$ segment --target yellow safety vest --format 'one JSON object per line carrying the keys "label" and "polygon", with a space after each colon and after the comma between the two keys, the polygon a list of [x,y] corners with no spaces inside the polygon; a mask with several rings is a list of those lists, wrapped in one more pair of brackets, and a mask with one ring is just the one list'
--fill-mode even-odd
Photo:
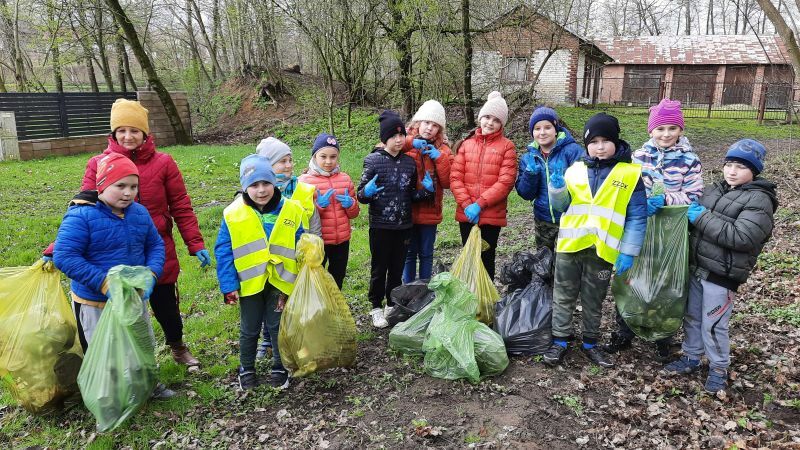
{"label": "yellow safety vest", "polygon": [[224,211],[223,215],[230,234],[235,266],[240,283],[240,296],[247,296],[257,294],[263,290],[267,281],[286,295],[291,294],[298,271],[295,249],[295,236],[305,214],[303,208],[297,202],[290,199],[283,199],[283,205],[268,240],[261,220],[257,212],[245,203],[242,196],[238,196]]}
{"label": "yellow safety vest", "polygon": [[305,212],[302,223],[306,232],[310,232],[310,218],[315,212],[314,196],[316,189],[314,185],[298,181],[293,193],[291,199],[296,201],[301,205]]}
{"label": "yellow safety vest", "polygon": [[629,163],[617,163],[603,182],[593,197],[592,195],[586,165],[582,162],[576,162],[565,173],[566,186],[571,196],[571,205],[561,217],[556,252],[573,253],[595,245],[597,255],[606,261],[613,264],[618,256],[624,229],[627,208],[641,173],[641,166]]}

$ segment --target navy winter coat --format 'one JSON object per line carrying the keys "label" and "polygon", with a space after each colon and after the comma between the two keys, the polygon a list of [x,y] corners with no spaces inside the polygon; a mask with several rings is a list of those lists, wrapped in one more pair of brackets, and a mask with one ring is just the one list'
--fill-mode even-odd
{"label": "navy winter coat", "polygon": [[[627,206],[623,236],[620,245],[620,253],[632,256],[638,256],[644,241],[647,223],[647,199],[644,185],[640,176],[630,201]],[[631,163],[631,150],[627,142],[620,140],[615,155],[611,158],[604,160],[589,157],[588,154],[584,154],[583,161],[587,167],[589,183],[592,194],[595,195],[597,191],[613,168],[619,162]],[[565,212],[571,200],[568,189],[562,189],[556,194],[551,190],[551,203],[554,209]]]}
{"label": "navy winter coat", "polygon": [[[578,144],[566,129],[559,127],[557,131],[556,141],[547,158],[544,157],[537,142],[532,142],[527,147],[527,152],[520,157],[518,175],[515,185],[518,194],[525,200],[533,201],[533,212],[536,219],[553,223],[558,223],[562,212],[554,210],[550,204],[547,185],[549,177],[554,168],[559,168],[563,172],[575,162],[581,159],[585,153],[584,149]],[[538,165],[538,173],[532,174],[529,169]]]}
{"label": "navy winter coat", "polygon": [[[396,156],[392,156],[382,147],[377,147],[364,159],[364,168],[357,191],[357,197],[360,203],[369,205],[369,220],[371,228],[400,230],[412,228],[412,202],[427,200],[433,198],[433,194],[424,189],[417,189],[417,173],[415,160],[404,153],[400,153]],[[385,188],[372,197],[365,197],[364,192],[365,185],[377,174],[376,186]]]}
{"label": "navy winter coat", "polygon": [[56,239],[53,256],[55,266],[71,279],[71,290],[79,297],[90,301],[104,302],[108,298],[100,291],[109,269],[120,264],[131,266],[147,266],[158,278],[162,274],[165,262],[165,246],[146,208],[138,203],[133,203],[124,210],[124,218],[120,218],[113,213],[110,207],[98,200],[94,205],[76,205],[70,206],[62,221]]}

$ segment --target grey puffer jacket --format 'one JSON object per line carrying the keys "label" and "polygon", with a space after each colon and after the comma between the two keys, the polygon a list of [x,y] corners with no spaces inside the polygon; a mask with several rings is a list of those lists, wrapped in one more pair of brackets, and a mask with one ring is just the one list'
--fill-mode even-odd
{"label": "grey puffer jacket", "polygon": [[756,263],[757,257],[770,237],[774,226],[773,215],[778,206],[775,183],[759,178],[749,183],[733,188],[724,181],[718,181],[706,189],[699,202],[707,208],[694,222],[690,237],[690,264],[692,272],[701,278],[734,291],[745,282]]}

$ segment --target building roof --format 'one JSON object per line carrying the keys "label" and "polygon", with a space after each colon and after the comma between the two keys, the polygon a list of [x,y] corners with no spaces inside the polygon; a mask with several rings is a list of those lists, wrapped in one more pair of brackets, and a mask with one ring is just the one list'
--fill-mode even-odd
{"label": "building roof", "polygon": [[599,38],[594,41],[597,46],[613,58],[612,64],[679,64],[702,65],[753,64],[789,64],[788,53],[780,37],[776,35],[757,36],[753,35],[692,35],[688,36],[654,36]]}

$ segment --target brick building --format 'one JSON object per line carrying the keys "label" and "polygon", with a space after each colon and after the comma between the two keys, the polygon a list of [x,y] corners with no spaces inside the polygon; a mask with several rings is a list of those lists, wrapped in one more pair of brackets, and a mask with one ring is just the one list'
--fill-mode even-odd
{"label": "brick building", "polygon": [[734,35],[693,35],[689,36],[646,36],[597,39],[596,44],[614,59],[603,68],[601,90],[598,101],[602,103],[644,105],[656,103],[663,97],[677,99],[688,105],[750,105],[757,108],[763,99],[767,108],[784,108],[790,102],[794,78],[787,51],[780,36]]}
{"label": "brick building", "polygon": [[504,94],[529,88],[547,55],[552,52],[545,65],[534,91],[537,101],[547,101],[559,104],[574,104],[580,102],[590,102],[598,92],[601,70],[604,63],[612,59],[592,43],[567,30],[548,18],[523,5],[518,6],[494,20],[489,26],[496,29],[476,38],[474,42],[472,85],[475,96],[484,96],[491,90],[500,89]]}

